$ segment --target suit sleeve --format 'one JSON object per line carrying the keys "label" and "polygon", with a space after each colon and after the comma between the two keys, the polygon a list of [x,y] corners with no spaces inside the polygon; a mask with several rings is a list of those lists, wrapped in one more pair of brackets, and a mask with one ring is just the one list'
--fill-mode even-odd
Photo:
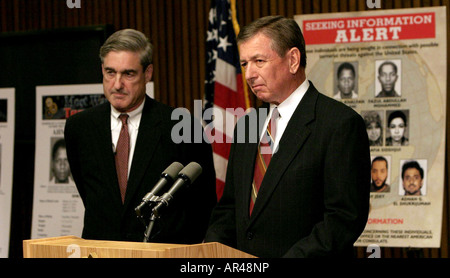
{"label": "suit sleeve", "polygon": [[64,136],[66,144],[66,150],[71,172],[72,176],[74,180],[78,190],[81,198],[84,203],[85,197],[85,192],[81,186],[81,182],[80,165],[77,147],[76,132],[77,128],[74,121],[73,117],[69,117],[66,121],[64,132]]}
{"label": "suit sleeve", "polygon": [[364,229],[368,217],[370,190],[370,149],[364,122],[360,116],[356,114],[341,120],[335,127],[329,139],[324,158],[323,183],[324,189],[324,210],[323,221],[316,224],[308,236],[300,240],[286,253],[284,257],[297,257],[338,256],[344,254],[351,255],[353,244]]}

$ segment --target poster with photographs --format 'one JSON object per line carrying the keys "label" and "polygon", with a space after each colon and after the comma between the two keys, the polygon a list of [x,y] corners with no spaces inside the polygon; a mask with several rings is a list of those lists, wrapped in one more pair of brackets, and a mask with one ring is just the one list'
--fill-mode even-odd
{"label": "poster with photographs", "polygon": [[440,248],[444,191],[445,153],[447,50],[446,7],[431,7],[327,14],[299,15],[294,17],[304,33],[307,56],[307,78],[312,81],[319,91],[351,107],[361,115],[366,123],[372,161],[371,178],[370,211],[366,228],[354,246],[367,246],[373,244],[384,247]]}
{"label": "poster with photographs", "polygon": [[[41,238],[70,235],[81,236],[83,225],[84,207],[71,174],[67,158],[64,137],[65,120],[74,114],[107,101],[103,93],[103,84],[89,84],[84,85],[42,86],[36,87],[36,144],[35,167],[32,227],[32,233],[31,238]],[[147,94],[153,98],[153,83],[147,83]]]}
{"label": "poster with photographs", "polygon": [[66,154],[64,135],[65,120],[76,113],[107,101],[103,94],[102,84],[89,85],[48,86],[36,87],[36,144],[34,190],[32,226],[32,238],[40,238],[69,235],[81,236],[84,211],[84,207],[72,178]]}
{"label": "poster with photographs", "polygon": [[7,258],[9,254],[11,213],[12,195],[13,169],[14,141],[15,119],[15,88],[2,88],[0,91],[0,227],[3,227],[0,231],[0,258]]}
{"label": "poster with photographs", "polygon": [[[36,147],[32,225],[31,238],[40,238],[71,235],[80,237],[83,227],[84,207],[75,184],[72,178],[66,152],[64,137],[64,128],[67,118],[79,112],[107,101],[103,93],[103,84],[87,84],[82,85],[42,86],[36,87]],[[154,97],[153,81],[147,84],[147,93],[150,97]]]}

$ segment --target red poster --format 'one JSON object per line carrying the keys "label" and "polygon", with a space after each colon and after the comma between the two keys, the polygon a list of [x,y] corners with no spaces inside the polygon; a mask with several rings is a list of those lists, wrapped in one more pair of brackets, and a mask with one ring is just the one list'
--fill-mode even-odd
{"label": "red poster", "polygon": [[436,34],[435,26],[435,12],[427,13],[405,14],[394,15],[372,16],[310,20],[304,20],[302,28],[307,45],[322,44],[353,43],[383,41],[390,41],[416,39],[435,38]]}

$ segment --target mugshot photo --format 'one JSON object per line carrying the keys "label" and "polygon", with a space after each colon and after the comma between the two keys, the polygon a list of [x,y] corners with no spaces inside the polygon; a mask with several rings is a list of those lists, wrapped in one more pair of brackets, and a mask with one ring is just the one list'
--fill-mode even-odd
{"label": "mugshot photo", "polygon": [[392,97],[399,97],[402,95],[401,88],[401,60],[377,60],[375,63],[375,75],[376,73],[375,82],[375,97],[379,98]]}
{"label": "mugshot photo", "polygon": [[7,99],[0,99],[0,122],[7,122]]}
{"label": "mugshot photo", "polygon": [[370,111],[361,111],[361,115],[363,118],[365,122],[370,146],[382,146],[383,144],[383,133],[384,111],[368,110]]}
{"label": "mugshot photo", "polygon": [[371,167],[371,183],[370,192],[383,193],[390,192],[390,174],[391,156],[372,156],[371,158],[372,162]]}
{"label": "mugshot photo", "polygon": [[57,184],[68,184],[71,179],[71,174],[69,164],[67,157],[66,148],[66,144],[64,138],[58,137],[52,137],[51,140],[50,168],[51,169],[50,174],[50,182]]}
{"label": "mugshot photo", "polygon": [[338,63],[334,63],[334,71],[335,75],[334,82],[334,87],[335,89],[333,97],[338,100],[343,99],[353,99],[358,98],[358,84],[357,80],[358,72],[358,62],[340,62]]}
{"label": "mugshot photo", "polygon": [[399,195],[406,196],[422,196],[426,195],[427,185],[426,181],[427,175],[427,160],[423,159],[414,159],[410,160],[401,160],[400,165],[401,173],[399,181]]}
{"label": "mugshot photo", "polygon": [[409,146],[409,110],[393,110],[391,111],[386,111],[386,146]]}

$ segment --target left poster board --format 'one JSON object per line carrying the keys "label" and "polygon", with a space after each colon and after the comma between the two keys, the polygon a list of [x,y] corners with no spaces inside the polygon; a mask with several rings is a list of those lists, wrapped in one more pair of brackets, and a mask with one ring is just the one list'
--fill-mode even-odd
{"label": "left poster board", "polygon": [[12,194],[14,143],[15,113],[15,88],[1,88],[0,91],[0,227],[3,227],[0,231],[0,258],[7,258],[9,254],[10,232],[11,214]]}
{"label": "left poster board", "polygon": [[[31,239],[72,235],[81,237],[83,224],[84,210],[83,204],[71,175],[65,149],[64,134],[64,127],[67,118],[74,114],[107,101],[104,96],[102,84],[87,84],[83,85],[41,86],[36,87],[36,146],[32,226]],[[154,98],[153,83],[149,82],[147,86],[147,93],[150,97]]]}

